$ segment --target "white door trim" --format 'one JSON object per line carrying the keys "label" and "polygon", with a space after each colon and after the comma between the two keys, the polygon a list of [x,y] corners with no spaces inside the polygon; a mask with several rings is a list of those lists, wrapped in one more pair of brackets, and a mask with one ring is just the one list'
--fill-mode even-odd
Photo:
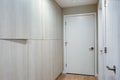
{"label": "white door trim", "polygon": [[65,45],[65,42],[67,42],[66,39],[66,18],[72,16],[76,16],[89,15],[95,15],[95,76],[99,75],[98,74],[98,33],[97,35],[98,31],[97,28],[98,30],[96,23],[97,25],[96,20],[96,13],[86,13],[82,14],[76,14],[68,15],[64,15],[64,21],[63,19],[64,26],[63,30],[64,28],[63,32],[64,31],[63,37],[64,35],[64,43],[63,41],[64,47],[64,69],[63,73],[67,73],[67,67],[66,69],[67,63],[67,49]]}

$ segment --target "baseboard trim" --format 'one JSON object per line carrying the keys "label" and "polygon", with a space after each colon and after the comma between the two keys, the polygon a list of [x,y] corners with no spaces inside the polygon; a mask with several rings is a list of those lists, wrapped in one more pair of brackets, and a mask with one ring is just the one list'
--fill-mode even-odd
{"label": "baseboard trim", "polygon": [[77,75],[88,76],[96,76],[94,75],[93,75],[81,74],[70,73],[66,73],[66,74]]}
{"label": "baseboard trim", "polygon": [[63,73],[61,72],[55,80],[58,80],[59,78]]}

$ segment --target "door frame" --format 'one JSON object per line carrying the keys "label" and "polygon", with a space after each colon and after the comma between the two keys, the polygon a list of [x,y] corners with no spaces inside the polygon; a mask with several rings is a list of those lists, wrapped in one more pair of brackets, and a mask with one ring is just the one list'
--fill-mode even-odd
{"label": "door frame", "polygon": [[96,22],[97,18],[96,20],[97,16],[96,18],[96,12],[92,12],[94,13],[90,13],[76,14],[64,15],[64,16],[63,20],[64,18],[63,23],[63,32],[64,40],[63,38],[64,52],[64,68],[63,73],[67,73],[68,72],[67,69],[67,49],[66,45],[65,45],[67,41],[65,40],[67,40],[66,37],[67,36],[66,33],[66,19],[67,17],[76,16],[90,15],[94,15],[95,17],[95,66],[94,64],[95,68],[95,72],[94,72],[96,77],[97,75],[98,77],[98,33],[97,20]]}

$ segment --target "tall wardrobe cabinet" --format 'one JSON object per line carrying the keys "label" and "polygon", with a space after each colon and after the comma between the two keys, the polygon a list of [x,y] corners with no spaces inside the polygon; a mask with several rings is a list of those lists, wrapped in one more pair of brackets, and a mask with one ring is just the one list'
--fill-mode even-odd
{"label": "tall wardrobe cabinet", "polygon": [[62,73],[63,67],[63,44],[62,46],[63,41],[62,20],[62,11],[60,7],[53,1],[55,0],[0,0],[0,49],[0,80],[56,80],[60,73]]}

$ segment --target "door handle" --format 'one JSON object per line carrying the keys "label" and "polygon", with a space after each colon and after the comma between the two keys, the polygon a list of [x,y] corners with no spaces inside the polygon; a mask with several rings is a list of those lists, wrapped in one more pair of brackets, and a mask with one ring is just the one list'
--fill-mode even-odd
{"label": "door handle", "polygon": [[107,69],[114,72],[116,75],[116,66],[114,64],[113,68],[111,68],[108,66],[106,66]]}
{"label": "door handle", "polygon": [[94,50],[94,47],[91,47],[90,50]]}

